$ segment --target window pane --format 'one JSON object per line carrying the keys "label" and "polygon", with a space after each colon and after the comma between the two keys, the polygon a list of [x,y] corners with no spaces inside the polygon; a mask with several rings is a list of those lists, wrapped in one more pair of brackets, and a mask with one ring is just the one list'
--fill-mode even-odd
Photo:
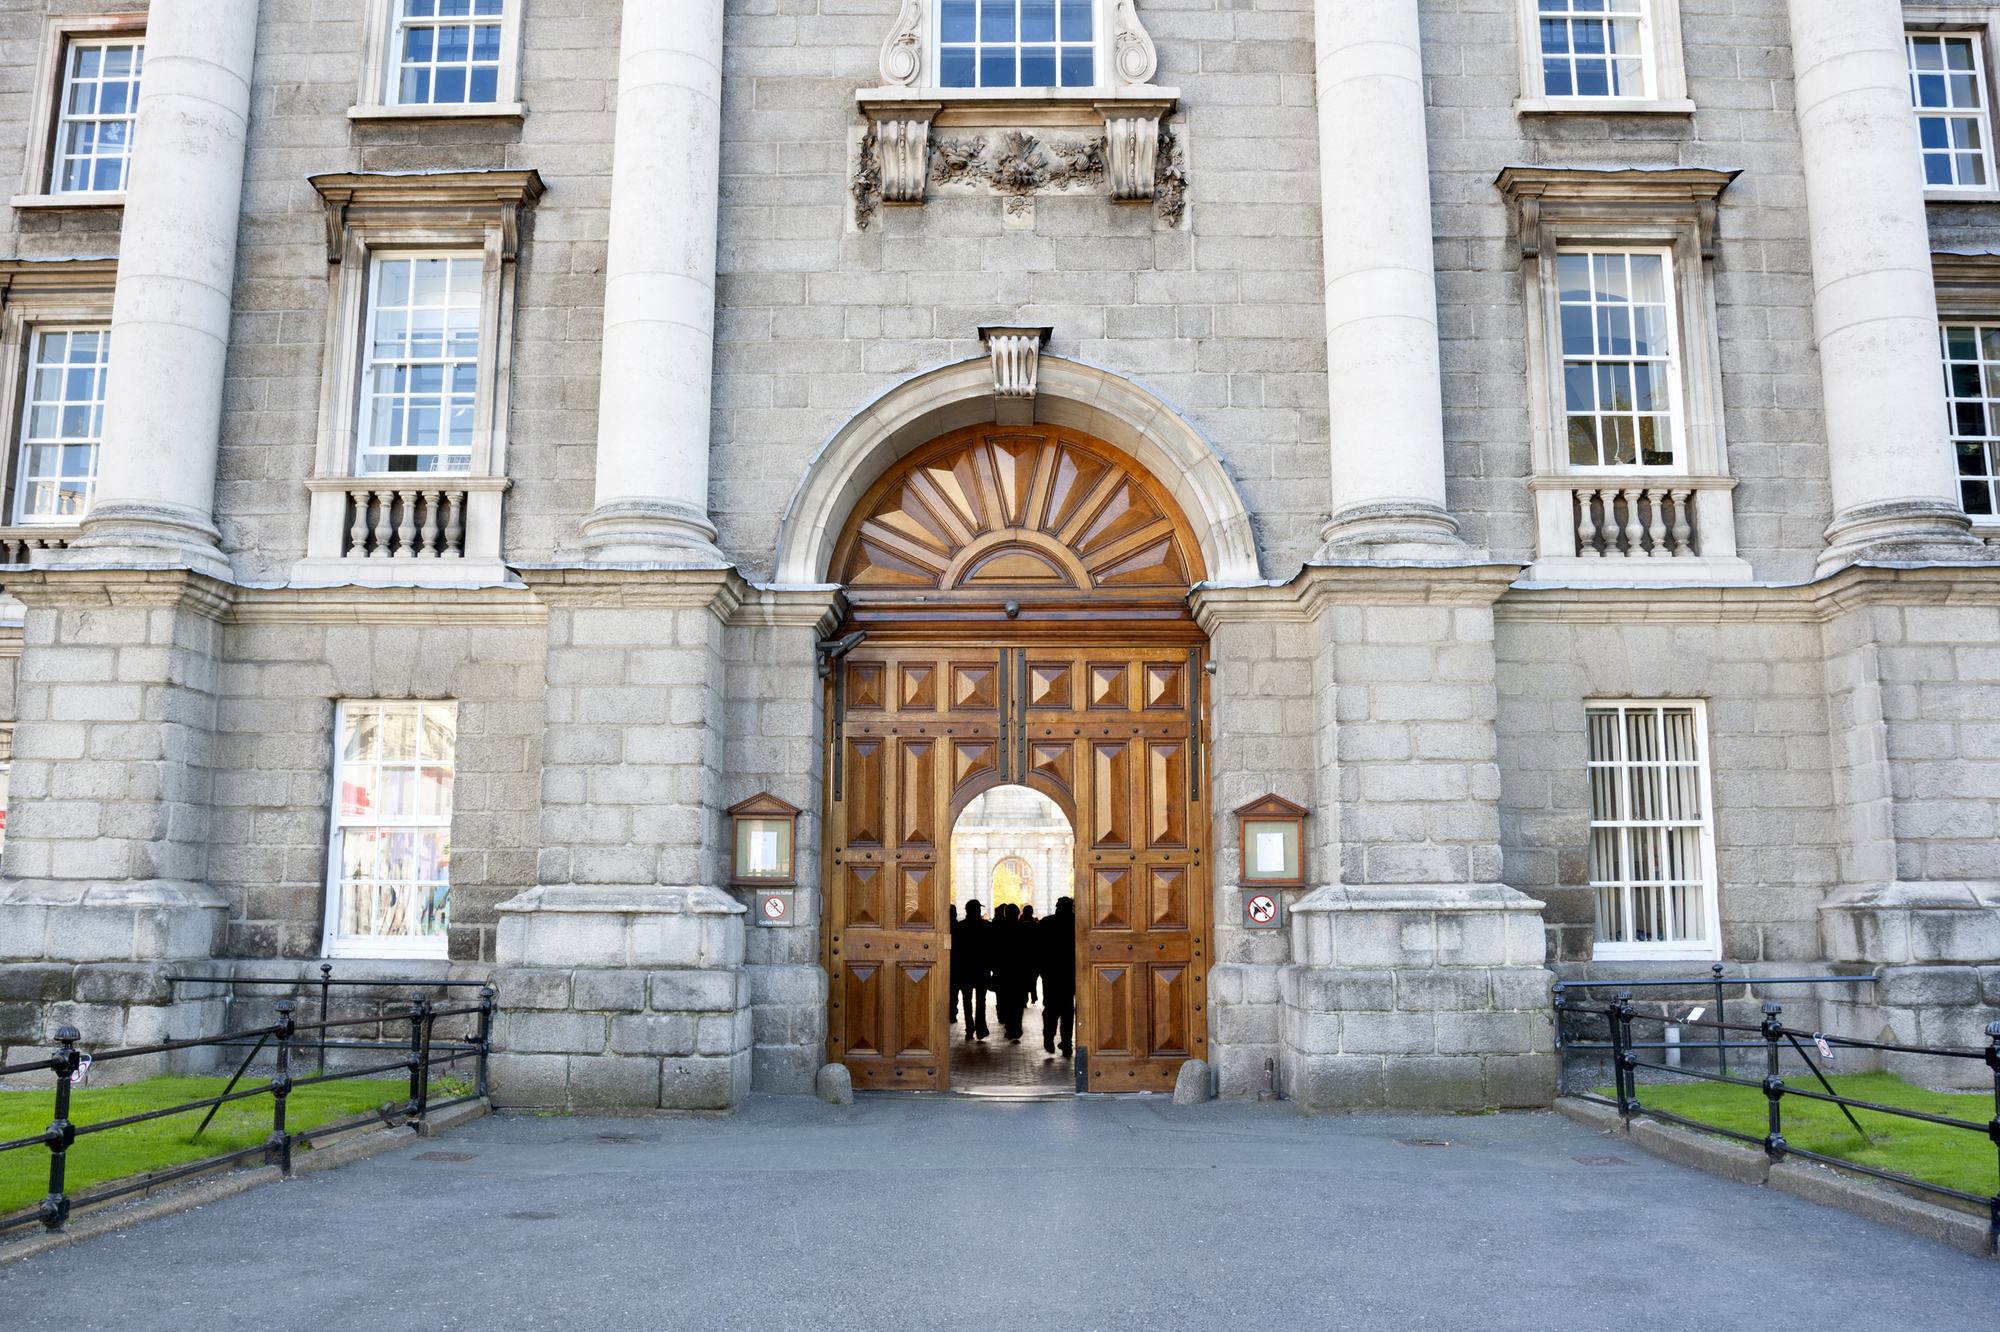
{"label": "window pane", "polygon": [[1995,510],[1993,451],[1987,444],[2000,420],[2000,355],[2000,326],[1951,325],[1942,327],[1943,365],[1949,428],[1953,436],[1956,467],[1961,478],[1961,505],[1969,515],[1990,516]]}
{"label": "window pane", "polygon": [[1623,704],[1587,710],[1587,750],[1592,787],[1590,873],[1598,910],[1596,937],[1604,943],[1680,943],[1705,939],[1706,883],[1698,719],[1694,708]]}
{"label": "window pane", "polygon": [[109,338],[103,330],[38,330],[30,340],[21,429],[20,472],[15,522],[73,523],[88,514],[94,494],[105,391],[108,384]]}
{"label": "window pane", "polygon": [[1558,296],[1571,466],[1671,466],[1674,462],[1672,403],[1673,353],[1668,255],[1645,252],[1569,252],[1558,256]]}
{"label": "window pane", "polygon": [[333,886],[339,934],[410,938],[441,937],[447,928],[456,705],[450,703],[356,702],[343,706],[337,818],[342,825]]}
{"label": "window pane", "polygon": [[134,42],[80,43],[73,46],[59,103],[63,118],[57,134],[58,153],[51,170],[50,189],[68,192],[116,192],[126,188],[131,142],[131,126],[139,94],[143,46]]}

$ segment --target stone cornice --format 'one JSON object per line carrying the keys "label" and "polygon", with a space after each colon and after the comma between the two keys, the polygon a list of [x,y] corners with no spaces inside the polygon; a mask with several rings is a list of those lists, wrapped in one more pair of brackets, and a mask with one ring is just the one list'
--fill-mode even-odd
{"label": "stone cornice", "polygon": [[838,584],[801,585],[750,584],[740,603],[726,620],[733,626],[808,628],[822,635],[834,629],[846,611],[846,601]]}
{"label": "stone cornice", "polygon": [[453,627],[503,625],[541,626],[548,610],[525,589],[398,586],[369,588],[333,586],[316,588],[239,588],[228,621],[233,624],[446,626]]}
{"label": "stone cornice", "polygon": [[1326,607],[1334,605],[1371,605],[1483,607],[1492,605],[1503,596],[1524,567],[1520,564],[1467,561],[1463,563],[1413,562],[1309,562],[1287,583],[1198,584],[1189,595],[1190,606],[1203,631],[1213,633],[1220,625],[1258,621],[1299,623],[1315,621]]}
{"label": "stone cornice", "polygon": [[547,190],[537,169],[513,170],[418,172],[335,172],[307,176],[325,206],[328,237],[328,262],[338,264],[344,259],[348,227],[364,219],[375,224],[417,222],[434,224],[455,214],[466,223],[497,228],[501,232],[503,257],[512,259],[518,251],[518,209],[534,205]]}
{"label": "stone cornice", "polygon": [[0,574],[0,588],[30,608],[149,607],[182,607],[219,622],[227,616],[238,589],[231,584],[183,566],[134,566],[89,567],[37,566]]}
{"label": "stone cornice", "polygon": [[1839,615],[1874,606],[2000,606],[2000,564],[1884,564],[1860,563],[1811,583],[1597,588],[1573,587],[1514,587],[1495,606],[1496,619],[1508,622],[1713,624],[1763,622],[1825,623]]}
{"label": "stone cornice", "polygon": [[529,585],[536,597],[553,608],[612,607],[702,608],[711,610],[721,619],[728,622],[742,604],[751,587],[733,567],[711,565],[622,564],[516,564],[511,566]]}

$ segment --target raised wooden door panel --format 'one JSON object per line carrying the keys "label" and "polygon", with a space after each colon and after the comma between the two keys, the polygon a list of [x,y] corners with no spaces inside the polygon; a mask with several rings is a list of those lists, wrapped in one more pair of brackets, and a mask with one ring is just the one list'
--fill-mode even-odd
{"label": "raised wooden door panel", "polygon": [[830,976],[829,1057],[847,1063],[859,1088],[948,1088],[950,845],[952,808],[994,784],[1025,783],[1055,799],[1073,819],[1077,860],[1072,890],[1078,922],[1077,1045],[1087,1051],[1091,1088],[1102,1091],[1168,1090],[1183,1060],[1206,1056],[1207,882],[1205,795],[1199,757],[1200,656],[1185,645],[1132,648],[897,643],[866,643],[841,664],[830,698],[839,764],[830,769],[827,964]]}
{"label": "raised wooden door panel", "polygon": [[[1085,974],[1079,987],[1078,1041],[1088,1048],[1089,1087],[1095,1091],[1168,1090],[1186,1058],[1206,1057],[1207,879],[1205,791],[1199,761],[1200,654],[1186,648],[1139,649],[1116,656],[1101,650],[1077,653],[1075,673],[1082,695],[1069,719],[1078,811],[1080,956]],[[1029,713],[1036,745],[1055,742],[1060,723]]]}
{"label": "raised wooden door panel", "polygon": [[[847,1064],[858,1088],[924,1090],[948,1087],[948,930],[949,810],[952,792],[991,766],[997,735],[989,713],[982,726],[955,725],[947,691],[957,680],[952,663],[937,653],[875,654],[843,659],[828,701],[834,725],[827,805],[827,927],[822,947],[830,979],[829,1056]],[[997,676],[997,659],[985,672]]]}

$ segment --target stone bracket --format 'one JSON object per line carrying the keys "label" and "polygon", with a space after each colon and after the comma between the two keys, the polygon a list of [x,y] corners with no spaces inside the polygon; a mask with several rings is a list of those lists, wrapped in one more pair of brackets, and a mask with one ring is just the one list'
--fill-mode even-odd
{"label": "stone bracket", "polygon": [[1034,401],[1038,391],[1039,356],[1052,334],[1051,327],[981,326],[977,332],[989,350],[993,372],[996,425],[1032,425],[1034,418]]}
{"label": "stone bracket", "polygon": [[1174,106],[1169,102],[1120,101],[1094,104],[1105,127],[1105,164],[1113,199],[1124,202],[1150,202],[1156,194],[1161,122]]}

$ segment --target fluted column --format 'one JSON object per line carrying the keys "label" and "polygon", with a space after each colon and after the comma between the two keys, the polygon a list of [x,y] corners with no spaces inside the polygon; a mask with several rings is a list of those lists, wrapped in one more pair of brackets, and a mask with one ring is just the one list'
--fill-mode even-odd
{"label": "fluted column", "polygon": [[1430,184],[1417,0],[1316,0],[1315,16],[1328,343],[1332,505],[1323,554],[1386,558],[1465,554],[1446,508]]}
{"label": "fluted column", "polygon": [[1797,114],[1802,143],[1833,515],[1820,565],[1822,573],[1859,558],[1977,560],[1985,548],[1972,540],[1958,499],[1941,377],[1938,326],[1916,120],[1910,100],[1901,8],[1896,0],[1790,0]]}
{"label": "fluted column", "polygon": [[627,0],[624,5],[609,234],[597,455],[596,507],[583,524],[583,543],[592,560],[611,562],[720,560],[707,510],[719,176],[723,0]]}
{"label": "fluted column", "polygon": [[181,563],[223,576],[229,572],[212,519],[258,9],[257,0],[155,0],[148,20],[145,68],[136,114],[135,149],[124,210],[111,329],[112,356],[99,465],[99,498],[67,563]]}

